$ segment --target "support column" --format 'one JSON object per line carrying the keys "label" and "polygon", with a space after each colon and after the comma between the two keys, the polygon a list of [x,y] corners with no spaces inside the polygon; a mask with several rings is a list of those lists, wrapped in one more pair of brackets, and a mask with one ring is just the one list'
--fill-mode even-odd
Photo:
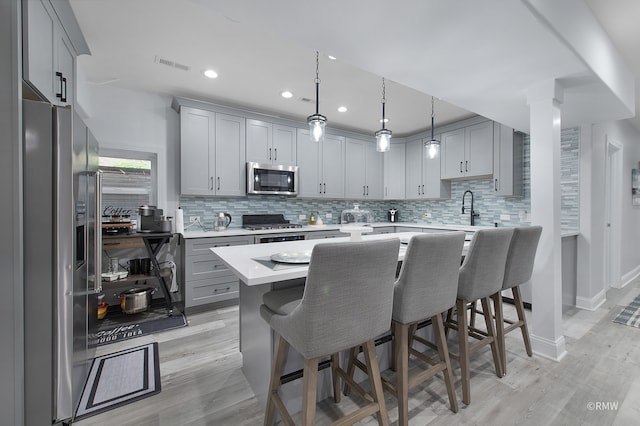
{"label": "support column", "polygon": [[527,99],[530,109],[531,223],[544,227],[536,255],[532,279],[532,311],[531,334],[532,349],[538,355],[558,361],[563,358],[566,353],[562,324],[562,304],[561,239],[560,216],[561,212],[560,171],[561,139],[561,117],[562,89],[556,81],[548,81],[529,89]]}

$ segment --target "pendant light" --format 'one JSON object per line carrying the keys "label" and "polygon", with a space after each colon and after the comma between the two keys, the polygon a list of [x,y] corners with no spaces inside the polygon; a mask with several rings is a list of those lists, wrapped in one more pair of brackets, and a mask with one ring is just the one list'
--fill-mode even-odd
{"label": "pendant light", "polygon": [[316,51],[316,76],[315,80],[316,94],[316,112],[308,117],[307,118],[307,122],[310,128],[310,136],[311,140],[316,142],[320,142],[324,140],[324,130],[327,120],[327,118],[319,113],[319,85],[320,81],[319,76],[319,53],[320,52]]}
{"label": "pendant light", "polygon": [[432,159],[436,158],[439,154],[440,148],[440,142],[435,139],[434,134],[434,98],[432,95],[432,100],[431,104],[432,108],[431,117],[431,140],[425,143],[426,153],[428,158]]}
{"label": "pendant light", "polygon": [[376,140],[376,150],[379,152],[386,152],[390,150],[390,143],[392,135],[391,131],[385,128],[385,106],[386,102],[385,91],[385,81],[383,77],[382,82],[382,101],[381,99],[382,107],[382,129],[378,130],[375,134]]}

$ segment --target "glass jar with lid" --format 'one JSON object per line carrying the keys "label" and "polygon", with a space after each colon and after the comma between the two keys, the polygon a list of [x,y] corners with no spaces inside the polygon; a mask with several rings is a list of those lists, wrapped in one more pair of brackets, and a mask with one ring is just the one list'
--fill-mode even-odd
{"label": "glass jar with lid", "polygon": [[355,203],[353,209],[346,209],[342,211],[341,216],[341,224],[371,224],[373,221],[373,215],[370,210],[364,209],[360,209],[359,204]]}

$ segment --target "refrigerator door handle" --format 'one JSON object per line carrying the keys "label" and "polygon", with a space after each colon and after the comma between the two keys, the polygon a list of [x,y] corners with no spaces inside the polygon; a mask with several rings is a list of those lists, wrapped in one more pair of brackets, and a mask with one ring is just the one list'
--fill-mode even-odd
{"label": "refrigerator door handle", "polygon": [[94,283],[94,292],[98,293],[102,292],[101,266],[102,264],[102,233],[101,222],[98,218],[101,210],[102,188],[102,171],[96,171],[94,176],[95,182],[95,195],[94,199],[95,203],[95,222],[93,227],[94,231],[94,242],[95,246],[94,251],[94,272],[95,276]]}

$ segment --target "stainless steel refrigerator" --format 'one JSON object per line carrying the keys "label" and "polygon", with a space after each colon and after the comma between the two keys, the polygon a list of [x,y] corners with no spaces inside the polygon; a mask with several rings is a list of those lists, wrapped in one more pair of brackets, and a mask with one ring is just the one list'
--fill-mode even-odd
{"label": "stainless steel refrigerator", "polygon": [[23,244],[24,255],[25,351],[25,420],[27,425],[55,424],[72,421],[95,351],[88,346],[88,331],[97,317],[97,295],[100,291],[101,240],[100,215],[100,174],[97,169],[97,143],[70,107],[57,107],[47,103],[25,100],[23,104],[23,129],[24,133],[23,172],[24,187],[23,200],[24,215]]}

